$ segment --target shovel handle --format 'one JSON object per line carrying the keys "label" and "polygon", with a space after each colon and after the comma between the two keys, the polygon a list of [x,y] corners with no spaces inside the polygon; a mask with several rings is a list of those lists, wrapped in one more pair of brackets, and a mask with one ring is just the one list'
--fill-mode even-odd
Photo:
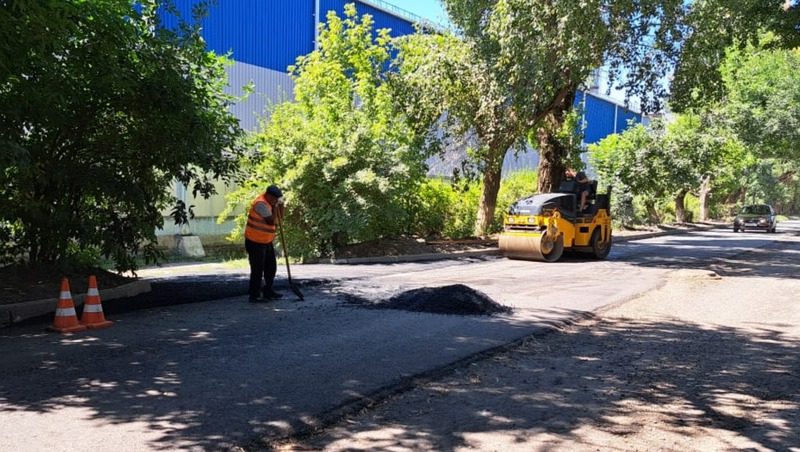
{"label": "shovel handle", "polygon": [[290,285],[292,284],[291,274],[290,269],[288,258],[288,253],[287,251],[285,237],[283,231],[282,225],[282,221],[278,221],[278,229],[280,237],[282,249],[282,253],[284,256],[285,263],[287,271],[288,280]]}

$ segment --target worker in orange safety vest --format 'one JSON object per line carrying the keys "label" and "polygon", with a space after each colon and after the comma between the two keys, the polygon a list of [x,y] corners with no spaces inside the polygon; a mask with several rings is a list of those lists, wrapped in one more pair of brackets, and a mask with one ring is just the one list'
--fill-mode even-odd
{"label": "worker in orange safety vest", "polygon": [[[282,191],[275,185],[270,185],[263,194],[257,197],[252,203],[248,213],[247,223],[245,229],[245,248],[248,254],[250,269],[249,292],[249,301],[254,303],[265,302],[281,298],[283,295],[273,289],[273,284],[277,268],[276,256],[273,242],[276,234],[276,225],[282,220],[284,212]],[[265,283],[262,288],[262,277]]]}

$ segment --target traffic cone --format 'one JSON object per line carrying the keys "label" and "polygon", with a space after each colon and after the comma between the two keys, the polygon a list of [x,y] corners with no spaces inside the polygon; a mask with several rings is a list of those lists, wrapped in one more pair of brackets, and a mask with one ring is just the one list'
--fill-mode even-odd
{"label": "traffic cone", "polygon": [[96,277],[93,275],[89,277],[89,287],[85,298],[81,322],[85,326],[92,329],[109,327],[114,323],[105,319],[97,285]]}
{"label": "traffic cone", "polygon": [[62,278],[59,298],[55,315],[54,322],[50,329],[61,333],[79,332],[86,330],[86,326],[80,324],[77,317],[69,286],[68,278]]}

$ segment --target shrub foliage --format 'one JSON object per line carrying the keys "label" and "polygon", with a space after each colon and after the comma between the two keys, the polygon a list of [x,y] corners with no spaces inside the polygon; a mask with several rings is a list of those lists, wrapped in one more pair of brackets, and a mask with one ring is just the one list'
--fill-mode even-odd
{"label": "shrub foliage", "polygon": [[72,0],[41,2],[6,0],[0,10],[0,226],[1,256],[6,261],[26,257],[32,264],[68,264],[94,254],[112,258],[118,270],[136,268],[135,254],[143,249],[149,258],[156,258],[155,229],[163,224],[162,211],[172,199],[167,189],[175,178],[205,196],[214,192],[209,179],[231,175],[236,163],[225,154],[234,151],[239,131],[236,119],[226,111],[231,99],[223,94],[225,79],[223,60],[206,51],[197,29],[186,24],[173,31],[158,26],[157,1],[100,0],[86,1]]}

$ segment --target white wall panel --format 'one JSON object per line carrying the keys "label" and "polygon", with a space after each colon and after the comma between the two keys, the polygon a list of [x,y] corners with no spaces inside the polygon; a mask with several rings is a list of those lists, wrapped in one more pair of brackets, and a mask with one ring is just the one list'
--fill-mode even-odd
{"label": "white wall panel", "polygon": [[258,119],[264,117],[268,112],[270,106],[280,102],[293,99],[293,82],[290,76],[285,73],[245,63],[235,62],[233,66],[228,68],[229,84],[227,92],[235,96],[243,96],[243,87],[252,82],[255,90],[252,94],[232,107],[232,111],[240,121],[241,127],[248,131],[255,131],[258,125]]}

